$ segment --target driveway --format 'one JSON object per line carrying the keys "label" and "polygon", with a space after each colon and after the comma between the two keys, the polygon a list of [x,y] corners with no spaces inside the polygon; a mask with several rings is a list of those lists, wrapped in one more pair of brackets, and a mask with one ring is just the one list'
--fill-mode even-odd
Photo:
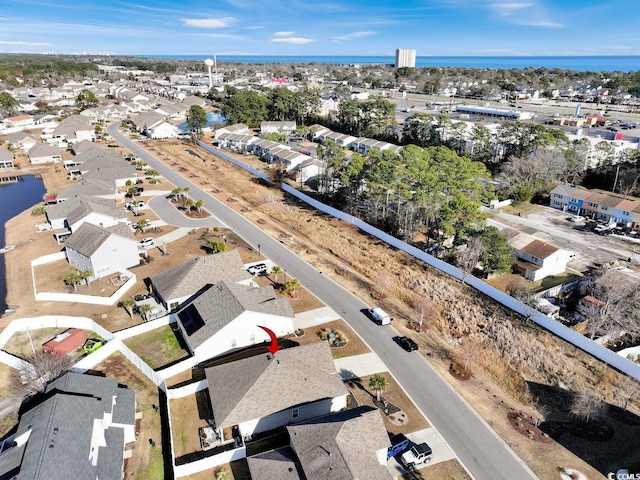
{"label": "driveway", "polygon": [[254,247],[261,244],[261,252],[276,264],[280,266],[344,319],[389,368],[390,372],[455,452],[463,465],[476,480],[523,480],[536,478],[533,473],[479,416],[421,355],[409,355],[398,347],[392,339],[399,333],[391,326],[376,326],[361,311],[369,306],[360,299],[290,251],[287,245],[272,237],[229,207],[194,185],[119,133],[116,123],[107,129],[114,139],[143,159],[171,182],[180,186],[190,186],[194,197],[204,199],[206,207],[238,235]]}
{"label": "driveway", "polygon": [[[431,466],[438,463],[456,458],[455,454],[444,440],[433,427],[410,433],[406,435],[412,442],[417,444],[425,442],[430,446],[433,452],[432,459],[429,463],[422,465],[417,468],[419,470],[427,469]],[[402,465],[397,462],[394,456],[387,461],[387,467],[391,475],[395,478],[401,476],[407,472]]]}

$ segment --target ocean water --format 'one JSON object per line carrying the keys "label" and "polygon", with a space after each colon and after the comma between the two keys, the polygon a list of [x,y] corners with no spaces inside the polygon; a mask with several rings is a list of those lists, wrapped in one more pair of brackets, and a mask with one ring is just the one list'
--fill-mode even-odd
{"label": "ocean water", "polygon": [[[556,68],[580,71],[617,71],[626,72],[640,70],[640,56],[417,56],[416,61],[416,67],[456,67],[478,69],[523,69],[531,67],[536,68],[544,67],[550,69]],[[293,56],[277,55],[269,56],[217,55],[217,62],[265,64],[274,63],[310,63],[333,64],[393,64],[396,57],[390,56]],[[139,57],[169,59],[198,60],[202,61],[213,56],[199,55],[138,55]]]}
{"label": "ocean water", "polygon": [[[0,247],[4,247],[5,232],[4,227],[4,223],[16,215],[42,201],[45,190],[42,180],[33,176],[21,176],[17,183],[0,184],[0,214]],[[6,292],[6,276],[4,254],[0,254],[0,314],[4,313],[7,306],[5,302]],[[34,219],[34,223],[39,223],[45,220],[43,218]],[[45,231],[42,235],[48,235]],[[25,271],[25,276],[29,273]]]}

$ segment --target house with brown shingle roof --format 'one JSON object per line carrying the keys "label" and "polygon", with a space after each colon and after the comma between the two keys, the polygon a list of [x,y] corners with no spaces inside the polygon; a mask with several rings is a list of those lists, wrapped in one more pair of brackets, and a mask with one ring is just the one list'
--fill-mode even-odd
{"label": "house with brown shingle roof", "polygon": [[[576,256],[569,251],[561,248],[549,242],[538,239],[521,233],[512,240],[510,242],[514,249],[517,259],[515,266],[515,270],[529,280],[534,281],[540,280],[548,276],[565,273],[568,262]],[[526,241],[527,237],[530,237],[531,241]]]}
{"label": "house with brown shingle roof", "polygon": [[213,420],[221,439],[225,439],[224,430],[234,431],[236,439],[271,430],[295,422],[303,421],[340,411],[345,408],[348,392],[335,368],[329,345],[324,341],[280,350],[273,354],[267,351],[261,354],[214,366],[205,369]]}
{"label": "house with brown shingle roof", "polygon": [[163,271],[149,277],[150,287],[154,295],[167,311],[176,310],[179,305],[195,294],[208,284],[215,284],[222,281],[251,285],[253,276],[245,269],[239,251],[235,249],[211,255],[199,256]]}
{"label": "house with brown shingle roof", "polygon": [[269,341],[269,336],[258,325],[269,328],[278,336],[283,336],[294,332],[293,322],[295,315],[287,297],[278,298],[272,286],[256,287],[239,284],[225,280],[214,284],[203,284],[195,296],[183,304],[175,316],[188,348],[193,355],[201,361],[245,347]]}

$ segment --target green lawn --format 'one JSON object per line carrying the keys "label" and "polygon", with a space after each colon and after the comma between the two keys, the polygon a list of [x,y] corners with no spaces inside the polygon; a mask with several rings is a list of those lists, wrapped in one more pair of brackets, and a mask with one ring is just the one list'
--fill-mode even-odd
{"label": "green lawn", "polygon": [[177,360],[184,358],[188,356],[188,352],[182,347],[171,326],[167,325],[128,339],[123,342],[145,362],[154,369],[163,367]]}

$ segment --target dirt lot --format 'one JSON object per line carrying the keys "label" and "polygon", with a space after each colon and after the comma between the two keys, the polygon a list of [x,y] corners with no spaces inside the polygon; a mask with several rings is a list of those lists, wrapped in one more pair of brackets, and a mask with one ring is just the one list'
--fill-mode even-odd
{"label": "dirt lot", "polygon": [[210,417],[209,410],[209,406],[207,405],[208,397],[204,391],[182,398],[170,400],[173,439],[176,458],[192,453],[201,451],[200,439],[198,429],[207,425],[206,419]]}
{"label": "dirt lot", "polygon": [[[384,285],[384,299],[378,303],[398,319],[411,319],[413,300],[419,295],[431,299],[432,310],[426,323],[427,331],[419,333],[410,330],[400,321],[396,321],[396,328],[415,339],[446,379],[450,358],[472,357],[470,365],[479,372],[470,382],[457,382],[451,376],[450,381],[532,468],[544,479],[557,476],[557,466],[572,465],[586,473],[591,479],[603,476],[570,451],[558,445],[542,446],[524,440],[508,424],[505,412],[496,407],[496,398],[502,399],[505,410],[529,408],[532,401],[527,392],[526,381],[533,381],[553,385],[561,382],[574,392],[595,389],[603,398],[613,403],[617,392],[614,386],[619,374],[547,333],[523,324],[521,320],[482,295],[431,269],[401,252],[390,249],[381,242],[340,221],[310,210],[277,190],[260,185],[239,169],[198,149],[205,161],[184,154],[185,146],[178,142],[159,142],[154,148],[180,159],[179,164],[205,183],[215,171],[216,184],[209,191],[276,238],[294,237],[293,251],[366,301],[370,301],[373,292]],[[506,350],[506,343],[486,336],[482,331],[488,323],[515,335],[519,346],[513,350]],[[466,348],[454,347],[447,339],[467,339]],[[529,359],[517,358],[517,350],[528,352]],[[381,265],[383,269],[373,270],[367,267],[372,264]],[[236,156],[244,160],[251,157]]]}

